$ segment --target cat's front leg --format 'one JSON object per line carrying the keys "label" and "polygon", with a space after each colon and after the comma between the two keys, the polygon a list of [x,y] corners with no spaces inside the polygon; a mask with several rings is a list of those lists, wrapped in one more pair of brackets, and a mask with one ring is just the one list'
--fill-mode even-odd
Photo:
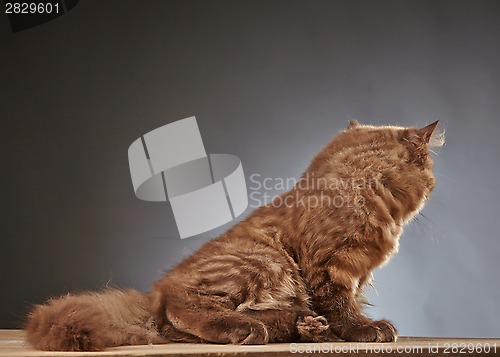
{"label": "cat's front leg", "polygon": [[388,320],[381,320],[375,321],[365,316],[359,303],[356,294],[356,288],[352,285],[338,282],[347,279],[331,276],[328,280],[312,287],[313,303],[314,307],[319,313],[325,316],[330,323],[330,327],[334,333],[345,341],[360,342],[394,342],[397,338],[397,330]]}

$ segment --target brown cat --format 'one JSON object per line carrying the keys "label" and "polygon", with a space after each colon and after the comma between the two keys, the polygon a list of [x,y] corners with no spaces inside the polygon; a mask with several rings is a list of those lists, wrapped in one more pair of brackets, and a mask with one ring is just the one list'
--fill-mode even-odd
{"label": "brown cat", "polygon": [[316,157],[293,189],[253,212],[250,216],[218,238],[209,242],[166,274],[147,296],[135,291],[107,290],[103,292],[64,296],[35,307],[27,323],[27,340],[36,348],[48,350],[98,350],[117,345],[171,342],[204,342],[246,344],[264,344],[270,342],[325,341],[340,338],[347,341],[395,342],[398,330],[387,320],[374,321],[363,314],[363,288],[370,283],[373,270],[385,263],[397,250],[403,226],[419,212],[434,187],[433,164],[428,147],[444,145],[444,136],[436,130],[437,122],[421,129],[362,125],[353,120],[347,129],[338,134]]}

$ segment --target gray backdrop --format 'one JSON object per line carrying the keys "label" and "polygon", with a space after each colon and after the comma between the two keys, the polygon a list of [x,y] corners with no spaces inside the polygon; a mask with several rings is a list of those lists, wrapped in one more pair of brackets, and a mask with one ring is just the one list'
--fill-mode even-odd
{"label": "gray backdrop", "polygon": [[207,152],[232,153],[241,158],[247,181],[252,173],[275,178],[298,177],[316,152],[353,117],[365,123],[422,126],[439,118],[447,129],[447,143],[436,158],[437,187],[419,222],[412,222],[403,236],[399,254],[376,274],[369,315],[393,319],[403,335],[496,337],[500,336],[500,288],[498,282],[500,243],[498,231],[500,124],[500,1],[308,1],[185,1],[83,1],[66,15],[38,27],[12,34],[5,14],[0,17],[0,68],[2,136],[1,291],[0,328],[13,328],[21,325],[28,307],[56,294],[99,288],[108,284],[147,290],[161,272],[228,227],[180,241],[169,205],[142,201],[134,197],[127,160],[127,148],[139,135],[170,122],[196,114]]}

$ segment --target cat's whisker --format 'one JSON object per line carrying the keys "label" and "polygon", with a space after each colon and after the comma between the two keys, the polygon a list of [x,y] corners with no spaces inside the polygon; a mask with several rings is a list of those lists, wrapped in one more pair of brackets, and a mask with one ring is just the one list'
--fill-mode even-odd
{"label": "cat's whisker", "polygon": [[437,172],[435,172],[435,176],[439,176],[444,178],[450,181],[451,182],[456,182],[458,181],[445,175],[441,173]]}
{"label": "cat's whisker", "polygon": [[416,216],[415,215],[414,220],[417,224],[416,226],[422,230],[423,234],[423,235],[427,236],[427,233],[430,233],[432,240],[435,244],[436,240],[434,234],[432,230],[426,223],[421,220],[420,220],[418,216]]}
{"label": "cat's whisker", "polygon": [[440,234],[441,235],[437,236],[435,231],[431,229],[430,230],[434,242],[438,242],[436,241],[440,238],[446,238],[446,237],[440,226],[432,220],[422,213],[419,213],[420,216],[426,220],[429,224],[433,226],[437,229]]}

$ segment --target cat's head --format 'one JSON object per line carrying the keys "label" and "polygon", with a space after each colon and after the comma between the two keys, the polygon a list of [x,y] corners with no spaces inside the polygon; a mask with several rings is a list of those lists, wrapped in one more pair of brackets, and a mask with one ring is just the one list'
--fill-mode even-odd
{"label": "cat's head", "polygon": [[434,187],[435,181],[433,173],[433,161],[431,156],[432,148],[444,145],[444,131],[438,128],[438,120],[420,129],[412,127],[382,126],[362,125],[353,119],[348,127],[339,137],[349,155],[345,158],[357,169],[367,175],[371,172],[378,174],[385,187],[391,190],[392,194],[402,194],[405,199],[413,202],[406,202],[411,207],[420,207],[429,196]]}
{"label": "cat's head", "polygon": [[393,154],[397,154],[399,159],[406,164],[423,169],[432,169],[433,160],[429,155],[432,147],[440,147],[444,145],[444,130],[438,129],[439,120],[420,129],[411,127],[409,128],[394,126],[382,126],[362,125],[356,120],[351,120],[346,131],[351,132],[355,135],[357,144],[368,144],[373,147],[378,146],[387,151],[385,154],[391,156],[389,150],[391,150]]}

